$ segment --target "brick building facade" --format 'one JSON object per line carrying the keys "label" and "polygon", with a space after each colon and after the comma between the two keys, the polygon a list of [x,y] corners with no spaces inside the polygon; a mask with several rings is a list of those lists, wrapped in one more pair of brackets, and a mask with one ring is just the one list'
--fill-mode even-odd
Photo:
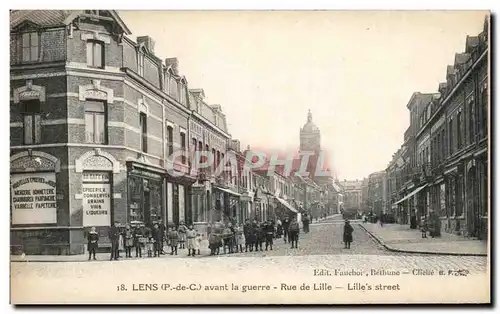
{"label": "brick building facade", "polygon": [[[102,237],[106,238],[108,228],[112,222],[123,224],[138,220],[149,224],[161,220],[174,225],[181,221],[192,222],[193,183],[200,181],[197,173],[193,171],[188,158],[182,157],[172,160],[167,157],[176,152],[202,148],[225,154],[229,137],[221,107],[205,105],[188,87],[186,78],[179,74],[178,64],[175,58],[166,59],[164,64],[154,53],[154,40],[146,36],[138,37],[136,42],[127,37],[131,33],[115,11],[12,11],[11,16],[11,102],[10,106],[11,186],[12,203],[11,220],[12,248],[35,254],[74,254],[83,252],[85,229],[95,225]],[[170,176],[166,166],[171,166],[184,175]],[[199,210],[206,211],[212,202],[209,190],[207,205]],[[191,146],[191,139],[196,139],[201,145]]]}
{"label": "brick building facade", "polygon": [[400,191],[400,199],[393,204],[399,205],[400,223],[409,223],[409,217],[416,216],[417,221],[434,213],[441,218],[441,231],[485,239],[487,235],[489,194],[488,173],[489,156],[488,152],[489,124],[489,80],[488,76],[489,64],[489,20],[485,19],[483,30],[478,36],[466,36],[465,52],[456,54],[454,65],[447,67],[446,82],[439,84],[438,93],[426,94],[415,93],[407,106],[410,111],[410,127],[405,133],[404,152],[401,157],[404,162],[397,178],[398,182],[403,182]]}

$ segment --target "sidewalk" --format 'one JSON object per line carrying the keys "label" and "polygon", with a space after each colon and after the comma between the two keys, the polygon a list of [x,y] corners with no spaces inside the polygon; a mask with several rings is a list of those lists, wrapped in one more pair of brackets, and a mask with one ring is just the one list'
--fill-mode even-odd
{"label": "sidewalk", "polygon": [[382,228],[380,224],[368,223],[360,223],[359,225],[381,244],[387,249],[391,251],[413,253],[448,255],[471,256],[487,256],[487,244],[485,241],[473,240],[452,234],[442,233],[441,237],[431,238],[421,238],[421,232],[417,229],[410,229],[409,225],[389,224],[385,224]]}
{"label": "sidewalk", "polygon": [[[77,255],[24,255],[26,256],[18,255],[10,255],[10,262],[96,262],[94,261],[88,261],[88,254],[79,254]],[[187,249],[178,249],[178,255],[170,255],[170,248],[165,246],[164,250],[167,254],[161,256],[156,258],[166,259],[179,258],[193,258],[187,256],[188,252]],[[135,249],[132,249],[132,258],[125,258],[125,251],[120,252],[121,258],[117,261],[124,261],[142,259],[156,259],[153,257],[147,257],[147,253],[142,252],[142,258],[135,258]],[[196,257],[203,257],[209,255],[210,251],[208,248],[208,241],[204,240],[201,244],[200,253],[202,254]],[[96,253],[96,261],[109,261],[110,253]]]}

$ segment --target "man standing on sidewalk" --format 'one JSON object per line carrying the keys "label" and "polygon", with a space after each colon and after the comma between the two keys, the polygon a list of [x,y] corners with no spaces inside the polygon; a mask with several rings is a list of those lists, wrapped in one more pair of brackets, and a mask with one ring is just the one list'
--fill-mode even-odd
{"label": "man standing on sidewalk", "polygon": [[112,226],[110,228],[109,233],[108,235],[111,242],[111,251],[110,260],[118,260],[119,254],[119,240],[120,232],[117,226],[118,222],[114,222]]}

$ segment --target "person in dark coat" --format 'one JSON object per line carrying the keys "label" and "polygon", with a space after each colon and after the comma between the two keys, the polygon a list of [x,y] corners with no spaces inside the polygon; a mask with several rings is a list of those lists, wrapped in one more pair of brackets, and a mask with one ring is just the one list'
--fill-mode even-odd
{"label": "person in dark coat", "polygon": [[263,244],[266,240],[265,227],[264,223],[262,223],[258,225],[256,229],[256,250],[264,251],[263,250]]}
{"label": "person in dark coat", "polygon": [[293,218],[293,219],[289,226],[289,231],[290,241],[292,245],[291,248],[298,248],[298,243],[300,228],[299,223],[298,223],[296,218]]}
{"label": "person in dark coat", "polygon": [[287,216],[283,221],[282,223],[283,233],[284,243],[287,243],[287,240],[290,241],[289,234],[289,230],[290,222]]}
{"label": "person in dark coat", "polygon": [[154,224],[152,235],[154,239],[154,257],[160,257],[162,251],[160,243],[160,240],[162,243],[163,239],[163,236],[161,231],[159,228],[158,224]]}
{"label": "person in dark coat", "polygon": [[89,256],[88,260],[91,260],[91,257],[93,257],[93,260],[96,260],[96,251],[98,247],[98,244],[99,236],[97,232],[95,227],[92,227],[91,230],[88,235],[88,248]]}
{"label": "person in dark coat", "polygon": [[245,224],[243,227],[243,231],[245,239],[245,252],[248,252],[248,250],[253,251],[253,243],[251,237],[251,225],[249,220],[246,220]]}
{"label": "person in dark coat", "polygon": [[120,231],[118,227],[117,226],[118,222],[116,222],[110,227],[108,235],[111,242],[111,251],[110,260],[118,260],[119,254],[119,241]]}
{"label": "person in dark coat", "polygon": [[271,222],[273,221],[269,221],[264,225],[265,239],[265,249],[267,252],[268,248],[269,246],[271,251],[272,249],[273,251],[273,247],[274,229],[274,224]]}
{"label": "person in dark coat", "polygon": [[343,240],[346,249],[350,249],[350,245],[353,240],[353,235],[352,237],[353,229],[353,228],[350,223],[346,218],[345,222],[343,234]]}
{"label": "person in dark coat", "polygon": [[310,219],[308,215],[306,214],[305,214],[302,220],[303,224],[303,229],[304,233],[308,233],[309,231],[309,227]]}
{"label": "person in dark coat", "polygon": [[164,247],[164,243],[166,236],[166,227],[164,224],[161,219],[158,222],[158,224],[160,232],[160,239],[159,246],[160,252],[163,256],[165,254]]}
{"label": "person in dark coat", "polygon": [[135,251],[135,257],[141,257],[142,259],[142,248],[144,244],[144,239],[142,231],[140,226],[136,226],[134,229],[133,234],[134,243]]}

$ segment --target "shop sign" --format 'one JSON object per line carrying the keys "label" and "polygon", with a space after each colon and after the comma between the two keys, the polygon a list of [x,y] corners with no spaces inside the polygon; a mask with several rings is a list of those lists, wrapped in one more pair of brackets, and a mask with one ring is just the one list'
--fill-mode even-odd
{"label": "shop sign", "polygon": [[57,223],[56,183],[55,178],[55,173],[25,173],[21,174],[11,174],[11,189],[12,197],[11,201],[12,213],[12,224],[50,224]]}
{"label": "shop sign", "polygon": [[84,181],[82,190],[83,194],[83,227],[100,226],[111,226],[111,188],[109,178],[109,173],[98,173],[90,172],[83,174]]}

